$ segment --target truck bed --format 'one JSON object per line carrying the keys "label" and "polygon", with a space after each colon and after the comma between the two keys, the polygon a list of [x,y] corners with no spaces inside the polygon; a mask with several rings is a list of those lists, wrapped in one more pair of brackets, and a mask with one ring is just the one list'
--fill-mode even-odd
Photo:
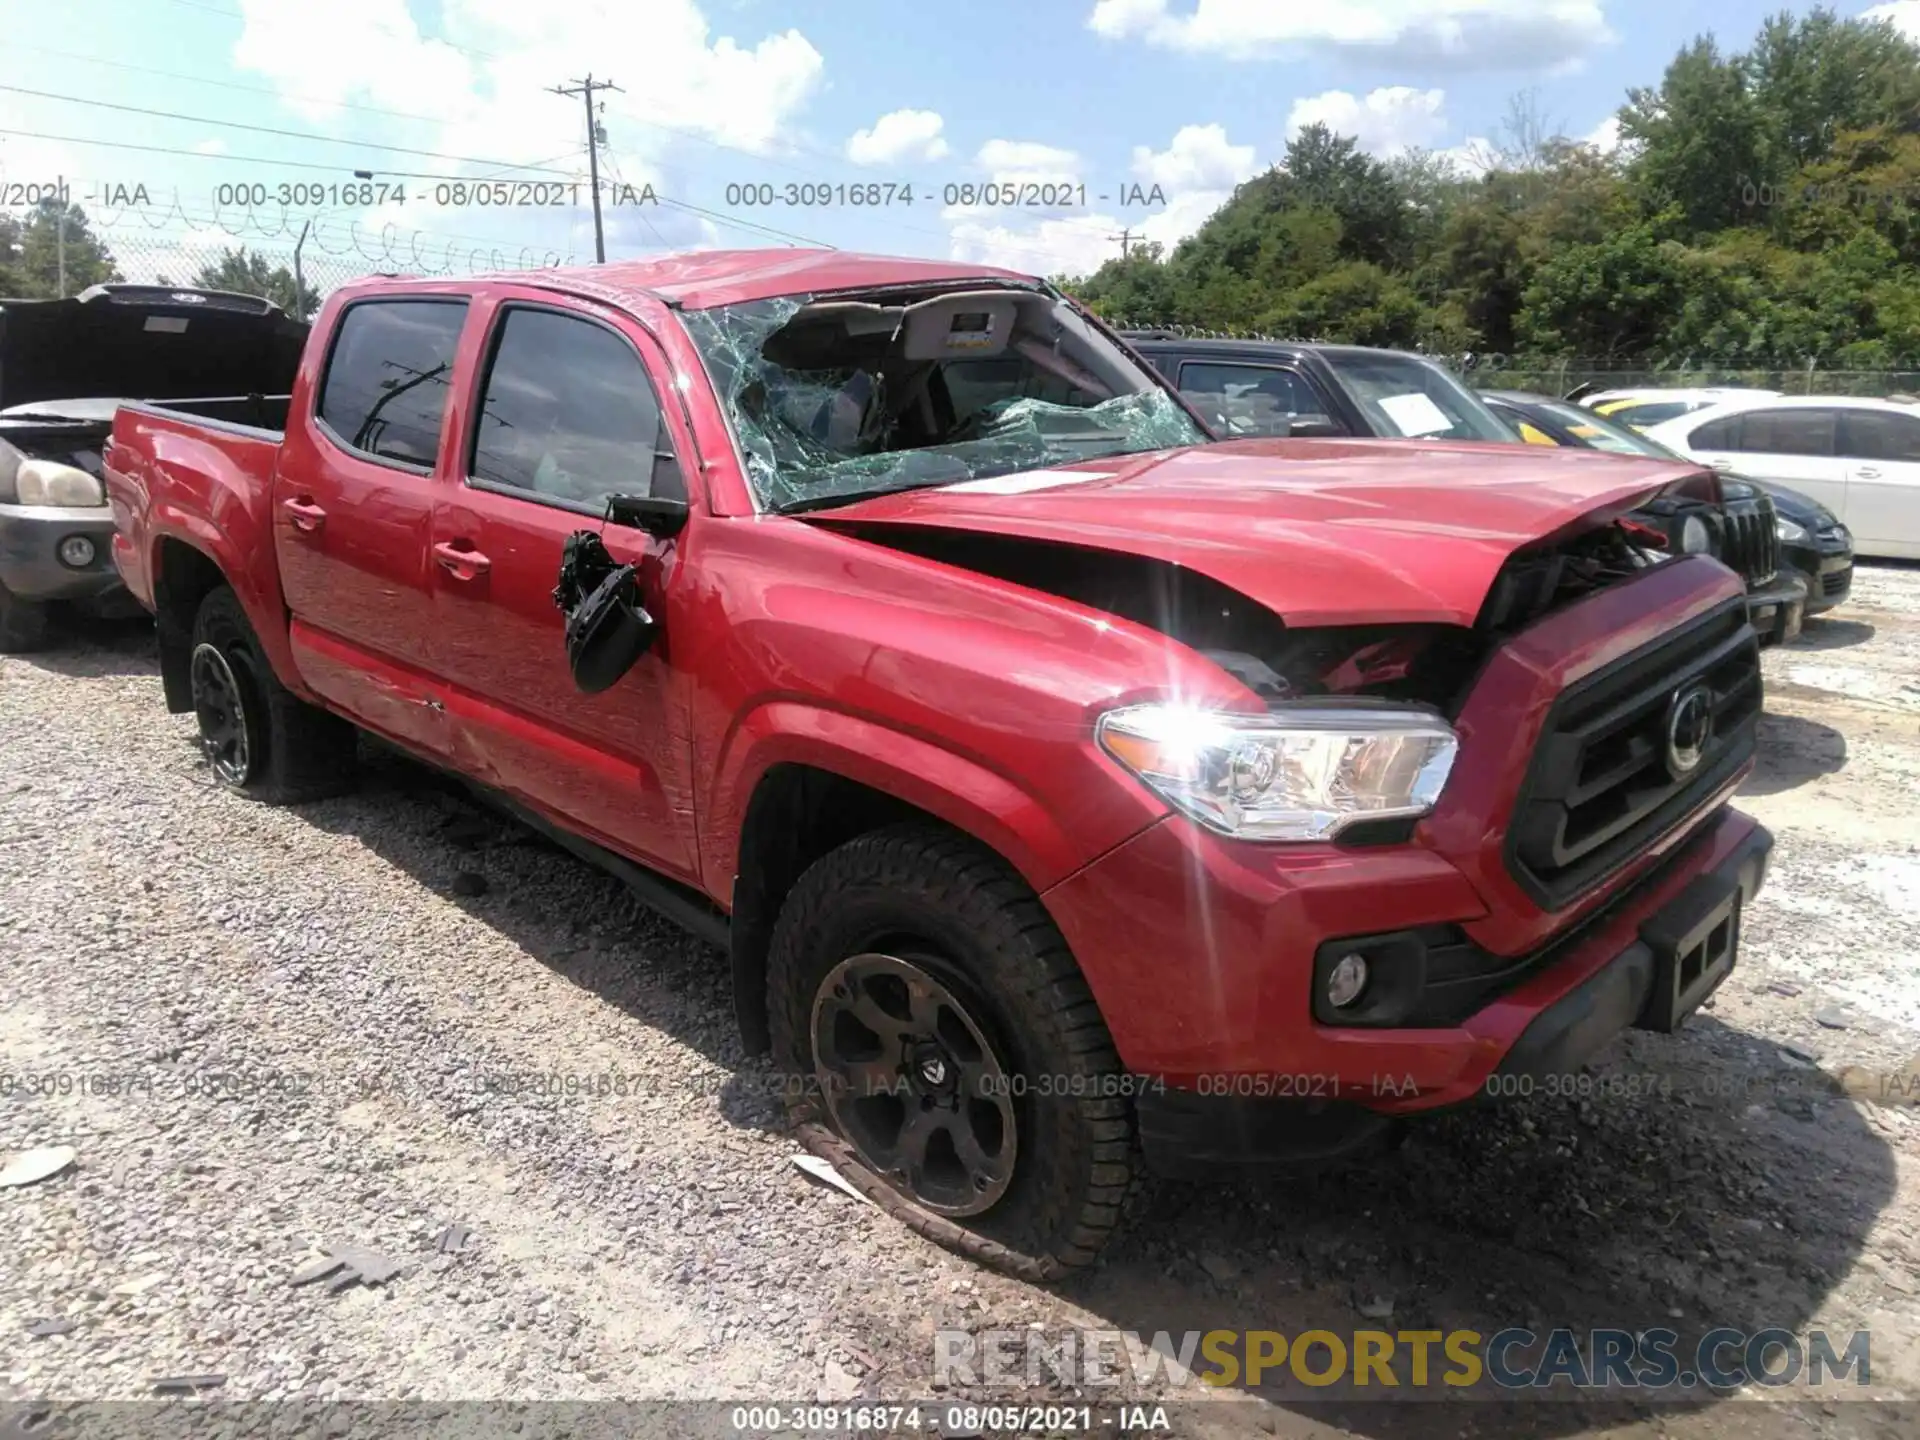
{"label": "truck bed", "polygon": [[255,395],[170,400],[164,403],[129,401],[120,407],[196,424],[210,422],[222,429],[239,431],[278,442],[284,435],[291,399],[290,395]]}

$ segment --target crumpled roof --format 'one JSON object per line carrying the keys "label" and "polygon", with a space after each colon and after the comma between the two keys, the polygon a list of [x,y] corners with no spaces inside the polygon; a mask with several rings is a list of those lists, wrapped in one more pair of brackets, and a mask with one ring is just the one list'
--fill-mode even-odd
{"label": "crumpled roof", "polygon": [[625,308],[637,297],[648,297],[693,310],[794,295],[923,283],[938,284],[970,280],[1012,281],[1032,285],[1034,277],[988,266],[838,251],[783,248],[703,251],[594,265],[550,268],[476,276],[476,280],[510,281],[562,290]]}

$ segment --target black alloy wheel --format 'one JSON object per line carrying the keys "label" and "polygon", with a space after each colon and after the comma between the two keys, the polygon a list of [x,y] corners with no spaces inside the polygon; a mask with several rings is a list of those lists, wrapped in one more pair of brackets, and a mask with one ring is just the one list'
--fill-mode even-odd
{"label": "black alloy wheel", "polygon": [[814,996],[811,1027],[816,1081],[839,1130],[851,1142],[863,1163],[934,1213],[958,1217],[983,1213],[1001,1200],[1013,1179],[1017,1160],[1018,1128],[1011,1084],[999,1054],[962,994],[963,985],[932,955],[859,953],[828,970]]}

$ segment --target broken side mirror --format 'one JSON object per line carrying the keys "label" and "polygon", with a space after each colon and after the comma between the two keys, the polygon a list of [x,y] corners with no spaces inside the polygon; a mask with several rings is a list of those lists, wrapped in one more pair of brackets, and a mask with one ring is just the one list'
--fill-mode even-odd
{"label": "broken side mirror", "polygon": [[656,640],[660,626],[640,602],[635,565],[616,564],[595,531],[577,531],[567,539],[553,599],[566,616],[564,637],[570,672],[577,688],[590,695],[608,690],[637,663]]}

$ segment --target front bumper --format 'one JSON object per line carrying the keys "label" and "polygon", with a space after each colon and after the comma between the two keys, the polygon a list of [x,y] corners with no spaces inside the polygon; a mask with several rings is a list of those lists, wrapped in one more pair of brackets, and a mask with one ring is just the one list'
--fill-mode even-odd
{"label": "front bumper", "polygon": [[1748,592],[1747,602],[1749,621],[1764,646],[1791,642],[1799,636],[1810,599],[1809,581],[1794,571],[1783,569],[1773,580]]}
{"label": "front bumper", "polygon": [[1143,1150],[1151,1168],[1164,1175],[1187,1176],[1348,1156],[1386,1141],[1405,1118],[1497,1094],[1525,1093],[1531,1087],[1515,1081],[1575,1073],[1627,1028],[1674,1031],[1719,987],[1736,963],[1742,910],[1762,887],[1773,842],[1770,832],[1739,812],[1723,808],[1684,848],[1600,912],[1542,949],[1535,973],[1457,1026],[1445,1030],[1344,1032],[1316,1024],[1303,1036],[1281,1036],[1272,1071],[1191,1077],[1181,1086],[1152,1076],[1140,1085],[1136,1104]]}
{"label": "front bumper", "polygon": [[[91,600],[121,589],[121,582],[111,556],[115,525],[108,507],[62,508],[0,504],[0,584],[15,596],[31,602]],[[69,565],[59,557],[61,543],[77,536],[87,538],[93,550],[89,562],[79,567]]]}
{"label": "front bumper", "polygon": [[1826,535],[1817,535],[1807,540],[1783,545],[1781,552],[1782,574],[1790,569],[1798,573],[1809,588],[1804,612],[1810,617],[1832,609],[1849,599],[1854,569],[1855,557],[1850,540],[1837,539]]}

